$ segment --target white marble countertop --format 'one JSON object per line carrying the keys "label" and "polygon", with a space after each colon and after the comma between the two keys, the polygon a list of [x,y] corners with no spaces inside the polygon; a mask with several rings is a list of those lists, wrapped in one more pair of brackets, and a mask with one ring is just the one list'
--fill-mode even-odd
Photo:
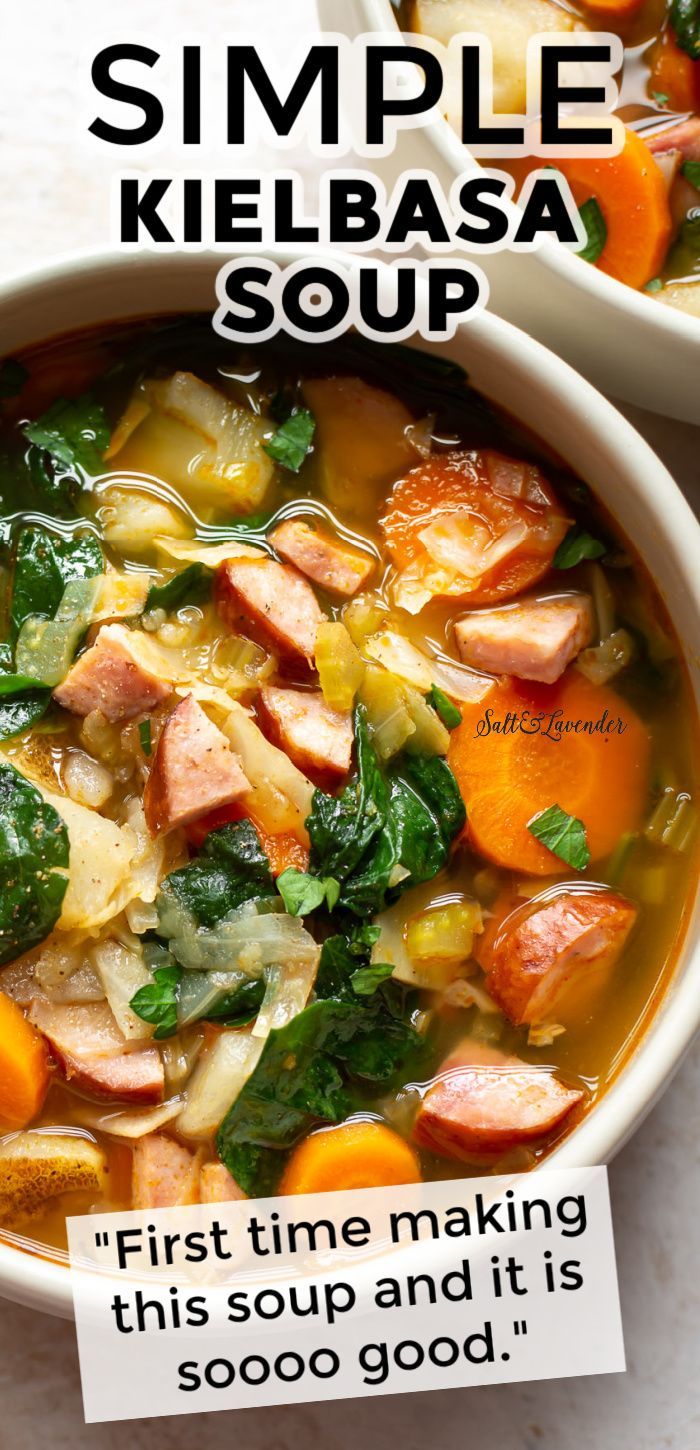
{"label": "white marble countertop", "polygon": [[[699,1450],[700,1248],[700,1056],[695,1049],[640,1132],[611,1166],[611,1182],[629,1370],[623,1375],[301,1407],[92,1427],[83,1425],[73,1328],[0,1301],[0,1444],[7,1450],[33,1450],[40,1438],[49,1439],[54,1450],[119,1450],[127,1437],[134,1450],[174,1450],[197,1439],[216,1450],[237,1439],[249,1450],[295,1450],[300,1443],[329,1450],[353,1450],[358,1443],[370,1450],[419,1450],[436,1442],[444,1450],[466,1446],[484,1450]],[[282,46],[313,26],[311,0],[152,0],[22,0],[17,6],[5,0],[0,58],[0,276],[72,248],[108,242],[108,190],[106,169],[80,141],[77,101],[87,60],[102,40],[164,33],[193,36],[224,35],[270,22]],[[694,505],[700,512],[700,430],[631,409],[626,411],[667,464]],[[164,152],[163,166],[178,160]]]}

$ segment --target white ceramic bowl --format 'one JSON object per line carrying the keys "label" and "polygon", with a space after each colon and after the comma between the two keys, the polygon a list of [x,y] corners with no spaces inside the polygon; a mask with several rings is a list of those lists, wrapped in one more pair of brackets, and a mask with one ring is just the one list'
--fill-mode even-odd
{"label": "white ceramic bowl", "polygon": [[[700,527],[667,471],[630,425],[587,383],[545,348],[499,319],[483,313],[462,326],[452,342],[430,346],[465,366],[474,385],[551,445],[602,498],[650,568],[682,640],[696,695],[700,701]],[[5,356],[75,328],[159,314],[215,310],[214,278],[223,258],[209,255],[124,255],[103,253],[68,257],[0,285],[0,335]],[[607,1161],[629,1136],[667,1084],[700,1023],[700,922],[695,908],[672,983],[648,1032],[610,1091],[556,1153],[560,1165],[584,1166]],[[65,1268],[0,1244],[0,1295],[66,1317],[73,1311],[69,1274]],[[297,259],[295,253],[271,253],[280,264]],[[335,252],[334,258],[356,266],[358,261]]]}
{"label": "white ceramic bowl", "polygon": [[[606,393],[669,416],[700,424],[698,373],[700,366],[700,321],[618,282],[547,238],[537,252],[517,255],[506,251],[480,258],[471,254],[489,276],[491,309],[559,353]],[[474,160],[446,119],[442,118],[419,129],[400,132],[394,153],[371,163],[390,187],[403,174],[419,167],[433,171],[448,193],[455,176],[465,171]],[[392,0],[316,0],[321,29],[353,36],[368,32],[399,33]]]}

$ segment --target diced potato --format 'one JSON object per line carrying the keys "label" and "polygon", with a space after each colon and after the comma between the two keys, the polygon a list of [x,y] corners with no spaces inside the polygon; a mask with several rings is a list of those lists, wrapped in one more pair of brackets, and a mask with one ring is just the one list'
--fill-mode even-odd
{"label": "diced potato", "polygon": [[[143,391],[151,410],[133,431],[119,454],[119,468],[151,473],[180,490],[187,501],[196,507],[207,503],[236,512],[252,512],[260,507],[274,473],[274,465],[262,446],[273,430],[271,423],[246,408],[237,406],[208,384],[186,372],[177,372],[167,379],[147,381]],[[173,531],[166,527],[159,531],[168,535]]]}
{"label": "diced potato", "polygon": [[92,617],[93,623],[105,619],[128,618],[142,613],[152,581],[151,575],[145,572],[123,573],[116,570],[111,570],[102,576],[93,609]]}
{"label": "diced potato", "polygon": [[661,291],[653,294],[654,299],[694,317],[700,317],[700,281],[693,282],[676,282],[667,284]]}
{"label": "diced potato", "polygon": [[455,962],[460,963],[468,959],[472,953],[474,934],[483,930],[481,909],[477,901],[463,900],[429,908],[409,921],[406,930],[406,947],[412,962],[422,964]]}
{"label": "diced potato", "polygon": [[342,711],[351,709],[364,675],[364,665],[351,637],[343,623],[327,621],[319,625],[316,636],[315,661],[321,687],[326,704],[333,709]]}
{"label": "diced potato", "polygon": [[420,460],[419,454],[411,443],[408,431],[415,421],[404,405],[394,396],[353,376],[306,380],[303,387],[304,399],[316,419],[315,445],[320,462],[321,481],[324,492],[333,505],[358,513],[377,503],[380,490]]}
{"label": "diced potato", "polygon": [[151,549],[155,538],[160,535],[172,537],[187,538],[192,532],[192,527],[185,515],[171,505],[153,495],[111,485],[100,494],[100,511],[105,541],[121,552],[138,557]]}
{"label": "diced potato", "polygon": [[48,1200],[64,1192],[81,1190],[98,1196],[104,1191],[106,1168],[105,1155],[94,1143],[73,1134],[60,1134],[54,1132],[28,1131],[15,1134],[0,1144],[0,1223],[5,1223],[40,1210]]}
{"label": "diced potato", "polygon": [[99,809],[110,798],[114,785],[114,778],[104,765],[95,760],[85,752],[73,748],[66,756],[63,767],[63,780],[68,793],[76,803],[94,809]]}
{"label": "diced potato", "polygon": [[464,32],[480,33],[492,42],[494,69],[493,106],[495,113],[526,113],[526,64],[528,40],[539,33],[555,31],[569,32],[576,28],[575,17],[553,0],[416,0],[415,9],[415,28],[446,46],[454,35]]}

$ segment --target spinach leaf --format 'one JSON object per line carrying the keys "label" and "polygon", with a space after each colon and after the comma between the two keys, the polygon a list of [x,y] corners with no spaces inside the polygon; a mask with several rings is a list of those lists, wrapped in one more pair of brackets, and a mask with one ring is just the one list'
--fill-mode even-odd
{"label": "spinach leaf", "polygon": [[340,889],[339,884],[333,877],[318,878],[291,866],[280,874],[276,883],[288,914],[295,916],[310,914],[325,904],[331,912],[337,903]]}
{"label": "spinach leaf", "polygon": [[217,1003],[206,1011],[203,1020],[216,1022],[220,1025],[232,1028],[246,1025],[256,1017],[262,1004],[266,988],[265,980],[261,978],[242,983],[239,987],[221,997]]}
{"label": "spinach leaf", "polygon": [[606,546],[583,529],[573,525],[567,533],[555,552],[552,563],[555,569],[567,569],[575,566],[584,560],[594,560],[603,556],[606,552]]}
{"label": "spinach leaf", "polygon": [[85,534],[67,538],[51,534],[36,525],[23,528],[19,536],[16,549],[10,615],[13,638],[17,636],[26,618],[36,616],[53,619],[59,609],[66,585],[73,580],[95,578],[103,572],[103,559],[101,546],[93,534]]}
{"label": "spinach leaf", "polygon": [[198,926],[215,927],[233,910],[246,902],[276,895],[268,859],[262,850],[258,836],[250,821],[243,820],[208,833],[199,858],[167,876],[161,887],[159,908],[174,900],[190,913]]}
{"label": "spinach leaf", "polygon": [[591,860],[583,822],[567,813],[558,804],[554,804],[533,818],[528,824],[528,830],[546,847],[567,864],[579,871],[583,871]]}
{"label": "spinach leaf", "polygon": [[393,974],[393,965],[388,963],[373,963],[367,966],[356,969],[351,977],[351,984],[354,992],[359,996],[373,996],[379,987],[383,985]]}
{"label": "spinach leaf", "polygon": [[69,842],[67,827],[57,812],[46,802],[37,789],[9,764],[0,764],[0,966],[11,961],[40,943],[49,935],[59,918],[68,882]]}
{"label": "spinach leaf", "polygon": [[311,448],[316,425],[314,417],[308,409],[301,408],[292,412],[275,433],[264,445],[264,450],[272,459],[291,472],[298,473]]}
{"label": "spinach leaf", "polygon": [[587,240],[583,248],[576,253],[583,260],[593,264],[599,260],[607,241],[607,226],[599,204],[595,197],[590,197],[579,209],[579,213],[586,231]]}
{"label": "spinach leaf", "polygon": [[695,61],[700,60],[700,0],[672,0],[670,11],[670,20],[678,45]]}
{"label": "spinach leaf", "polygon": [[110,441],[110,430],[102,407],[88,394],[74,400],[57,399],[39,419],[26,425],[23,431],[28,441],[38,449],[48,453],[52,462],[86,474],[98,474],[102,471],[103,455]]}
{"label": "spinach leaf", "polygon": [[311,842],[311,866],[318,875],[321,871],[344,883],[357,867],[371,844],[387,822],[389,809],[389,792],[370,741],[363,706],[358,706],[355,713],[355,736],[357,759],[357,779],[346,786],[337,798],[327,795],[319,789],[314,792],[312,812],[306,823]]}
{"label": "spinach leaf", "polygon": [[210,597],[212,576],[202,563],[195,562],[175,575],[163,585],[155,585],[150,588],[145,605],[146,612],[157,608],[172,612],[186,602],[193,603],[202,602]]}
{"label": "spinach leaf", "polygon": [[38,688],[20,690],[9,693],[2,690],[4,680],[0,676],[0,739],[9,739],[19,734],[37,723],[43,716],[48,708],[51,698],[51,690]]}
{"label": "spinach leaf", "polygon": [[450,844],[465,822],[464,806],[453,773],[443,758],[405,755],[385,778],[369,740],[364,709],[360,706],[355,713],[355,730],[358,764],[358,779],[346,787],[338,798],[329,797],[319,790],[314,792],[312,813],[306,824],[312,844],[310,868],[317,874],[328,869],[341,884],[339,903],[359,916],[371,915],[385,906],[386,892],[393,888],[397,868],[403,868],[400,888],[431,879],[447,861]]}
{"label": "spinach leaf", "polygon": [[28,371],[18,360],[9,358],[0,365],[0,398],[14,397],[20,393],[29,375]]}
{"label": "spinach leaf", "polygon": [[271,1031],[256,1067],[222,1123],[217,1136],[217,1152],[242,1188],[251,1196],[264,1196],[273,1192],[282,1164],[282,1154],[318,1121],[339,1122],[354,1108],[353,1083],[386,1083],[419,1052],[423,1040],[409,1024],[389,1015],[380,1004],[351,1003],[330,998],[312,1003],[283,1028]]}
{"label": "spinach leaf", "polygon": [[430,703],[447,729],[451,731],[458,727],[463,718],[461,712],[449,697],[437,686],[433,684],[428,697]]}
{"label": "spinach leaf", "polygon": [[144,1021],[157,1025],[153,1035],[155,1040],[163,1040],[173,1035],[177,1030],[178,987],[182,976],[182,969],[176,965],[156,968],[153,973],[153,983],[145,985],[136,992],[130,1002],[131,1010]]}
{"label": "spinach leaf", "polygon": [[682,174],[696,189],[700,190],[700,160],[688,160],[683,163],[681,167]]}

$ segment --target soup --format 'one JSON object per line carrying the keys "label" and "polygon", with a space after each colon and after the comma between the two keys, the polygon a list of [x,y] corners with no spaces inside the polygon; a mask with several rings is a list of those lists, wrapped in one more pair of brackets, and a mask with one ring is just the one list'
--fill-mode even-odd
{"label": "soup", "polygon": [[[619,33],[626,49],[621,81],[619,114],[627,127],[625,148],[619,157],[608,159],[562,159],[556,164],[568,181],[587,230],[584,259],[614,277],[692,315],[700,316],[700,23],[695,8],[667,0],[592,0],[588,4],[574,0],[409,0],[401,9],[403,27],[424,33],[445,44],[458,32],[481,31],[490,37],[494,58],[494,109],[505,112],[525,113],[526,53],[529,36],[584,29]],[[503,162],[520,184],[529,170],[542,164],[535,158]]]}
{"label": "soup", "polygon": [[0,1214],[4,1236],[37,1252],[64,1253],[66,1214],[98,1208],[163,1205],[530,1169],[595,1106],[647,1026],[672,971],[695,873],[695,714],[678,646],[644,566],[582,482],[476,392],[458,366],[417,351],[346,338],[323,350],[287,342],[241,352],[215,338],[207,319],[185,317],[73,336],[2,366],[3,638],[0,683],[0,961]]}

